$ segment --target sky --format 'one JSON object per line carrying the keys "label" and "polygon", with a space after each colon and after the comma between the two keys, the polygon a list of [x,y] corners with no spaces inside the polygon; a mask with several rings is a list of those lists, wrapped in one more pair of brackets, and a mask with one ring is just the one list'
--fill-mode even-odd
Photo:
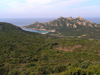
{"label": "sky", "polygon": [[100,18],[100,0],[0,0],[0,18],[56,18],[61,16],[66,17],[71,17],[69,16],[75,17],[82,16],[80,17],[91,18]]}

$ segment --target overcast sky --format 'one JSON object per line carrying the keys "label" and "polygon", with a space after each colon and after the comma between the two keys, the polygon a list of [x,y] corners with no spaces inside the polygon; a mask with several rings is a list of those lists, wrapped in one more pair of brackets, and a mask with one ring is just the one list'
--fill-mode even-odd
{"label": "overcast sky", "polygon": [[99,17],[100,19],[100,0],[0,0],[0,18],[56,18],[60,16],[67,17],[71,17],[69,16],[76,17],[80,16],[83,17]]}

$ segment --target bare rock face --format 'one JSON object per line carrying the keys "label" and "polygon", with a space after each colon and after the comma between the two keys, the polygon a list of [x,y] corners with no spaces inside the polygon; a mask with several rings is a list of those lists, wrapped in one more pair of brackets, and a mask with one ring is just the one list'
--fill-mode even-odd
{"label": "bare rock face", "polygon": [[62,19],[64,17],[60,16],[59,19]]}
{"label": "bare rock face", "polygon": [[39,24],[38,20],[37,22],[33,23],[35,24]]}
{"label": "bare rock face", "polygon": [[73,18],[71,17],[69,17],[68,20],[73,20]]}
{"label": "bare rock face", "polygon": [[66,26],[69,27],[69,23],[67,23]]}
{"label": "bare rock face", "polygon": [[80,25],[83,23],[79,21],[77,23]]}
{"label": "bare rock face", "polygon": [[60,26],[63,26],[63,24],[60,24]]}
{"label": "bare rock face", "polygon": [[87,25],[90,27],[93,27],[92,24]]}
{"label": "bare rock face", "polygon": [[97,27],[98,27],[96,23],[94,26]]}
{"label": "bare rock face", "polygon": [[64,21],[65,21],[65,19],[61,19]]}
{"label": "bare rock face", "polygon": [[72,24],[69,25],[72,27]]}
{"label": "bare rock face", "polygon": [[73,28],[77,28],[76,24],[74,22]]}
{"label": "bare rock face", "polygon": [[[37,23],[37,27],[40,27],[39,23],[38,25]],[[42,26],[41,25],[41,27],[42,27]]]}
{"label": "bare rock face", "polygon": [[83,26],[86,26],[86,22],[82,22]]}
{"label": "bare rock face", "polygon": [[78,19],[82,21],[85,19],[79,16]]}

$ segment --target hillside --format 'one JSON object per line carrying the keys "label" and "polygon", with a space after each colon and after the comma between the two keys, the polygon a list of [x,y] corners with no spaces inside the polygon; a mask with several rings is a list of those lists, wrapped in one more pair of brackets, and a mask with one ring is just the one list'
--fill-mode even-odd
{"label": "hillside", "polygon": [[74,36],[86,38],[99,38],[100,36],[99,37],[100,33],[99,35],[100,31],[100,24],[96,24],[86,20],[83,18],[79,16],[80,17],[76,18],[68,17],[70,18],[60,17],[56,20],[51,21],[47,23],[42,23],[36,22],[33,24],[27,26],[23,26],[23,28],[35,29],[36,30],[50,31],[50,33],[48,34],[63,36]]}
{"label": "hillside", "polygon": [[92,75],[96,75],[100,74],[100,40],[86,39],[73,38],[67,37],[61,38],[48,36],[30,32],[24,31],[20,28],[8,23],[0,23],[0,75],[52,75]]}

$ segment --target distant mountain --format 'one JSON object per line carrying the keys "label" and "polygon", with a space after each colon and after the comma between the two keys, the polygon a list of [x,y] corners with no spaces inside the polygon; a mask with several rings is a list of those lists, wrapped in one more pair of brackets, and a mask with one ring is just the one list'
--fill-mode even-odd
{"label": "distant mountain", "polygon": [[36,22],[33,24],[26,26],[22,26],[25,28],[27,28],[39,30],[44,30],[45,32],[45,30],[49,31],[54,30],[56,31],[56,29],[59,29],[63,27],[68,28],[68,27],[71,28],[78,28],[79,26],[90,27],[100,27],[99,25],[86,20],[83,18],[79,16],[80,17],[73,19],[75,18],[70,17],[68,18],[60,17],[56,20],[51,21],[47,23],[42,23]]}
{"label": "distant mountain", "polygon": [[95,36],[93,34],[95,33],[96,35],[99,31],[100,33],[100,25],[95,23],[93,23],[89,21],[88,21],[83,18],[79,16],[80,17],[76,18],[68,17],[70,18],[60,17],[56,20],[51,21],[47,23],[42,23],[36,22],[33,24],[27,26],[23,26],[23,28],[33,29],[37,30],[50,31],[54,33],[48,33],[51,34],[55,34],[65,36],[73,36],[86,37],[86,36],[90,37]]}

